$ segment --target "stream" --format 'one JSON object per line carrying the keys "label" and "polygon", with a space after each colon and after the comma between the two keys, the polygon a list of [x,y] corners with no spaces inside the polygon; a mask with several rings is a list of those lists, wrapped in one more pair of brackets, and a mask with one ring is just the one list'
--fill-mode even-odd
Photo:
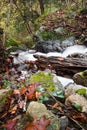
{"label": "stream", "polygon": [[[21,74],[20,79],[24,79],[28,74],[29,76],[29,74],[23,65],[25,61],[29,61],[27,62],[32,61],[36,61],[37,59],[32,55],[39,54],[37,55],[42,55],[48,57],[52,57],[50,56],[54,57],[52,56],[57,57],[62,57],[66,58],[66,57],[71,55],[74,54],[80,54],[85,55],[87,54],[87,50],[86,46],[82,45],[72,45],[74,46],[67,47],[63,53],[56,52],[52,52],[46,53],[36,52],[36,50],[28,50],[26,51],[18,50],[15,52],[13,52],[10,54],[14,56],[13,61],[15,65],[19,65],[19,69],[17,70],[21,70]],[[64,87],[68,84],[71,83],[75,82],[71,79],[59,76],[58,77],[58,78]],[[17,56],[15,55],[18,54]]]}

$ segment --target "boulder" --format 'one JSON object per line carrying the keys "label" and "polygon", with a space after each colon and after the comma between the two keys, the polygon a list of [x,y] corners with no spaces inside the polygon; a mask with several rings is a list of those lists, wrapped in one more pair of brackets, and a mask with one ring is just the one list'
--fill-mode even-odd
{"label": "boulder", "polygon": [[74,37],[70,37],[68,38],[61,43],[61,47],[64,51],[67,47],[73,46],[75,43],[75,38]]}
{"label": "boulder", "polygon": [[66,99],[65,104],[68,105],[72,104],[73,106],[75,104],[81,107],[82,110],[80,111],[87,113],[87,99],[81,95],[77,94],[73,94],[71,95],[67,98]]}
{"label": "boulder", "polygon": [[85,71],[77,73],[73,76],[73,79],[76,84],[79,84],[87,87],[87,70],[85,70]]}
{"label": "boulder", "polygon": [[33,101],[29,104],[29,105],[27,109],[27,113],[26,111],[27,115],[29,112],[32,116],[36,116],[38,120],[39,119],[44,115],[45,115],[47,119],[48,117],[51,121],[50,125],[47,127],[47,130],[60,130],[60,123],[58,117],[55,116],[51,111],[47,110],[46,106],[44,104]]}
{"label": "boulder", "polygon": [[78,85],[74,83],[71,83],[67,85],[65,89],[65,96],[66,98],[73,94],[74,94],[78,91],[80,90],[80,93],[82,89],[82,94],[84,89],[85,91],[85,96],[87,96],[87,88],[81,85]]}
{"label": "boulder", "polygon": [[62,52],[63,50],[61,47],[61,40],[57,40],[53,41],[53,50],[58,52]]}
{"label": "boulder", "polygon": [[61,40],[42,40],[44,39],[40,38],[40,34],[37,34],[35,37],[36,40],[34,41],[36,42],[35,49],[40,52],[47,53],[52,51],[53,52],[58,51],[56,52],[61,52],[62,51],[61,44]]}

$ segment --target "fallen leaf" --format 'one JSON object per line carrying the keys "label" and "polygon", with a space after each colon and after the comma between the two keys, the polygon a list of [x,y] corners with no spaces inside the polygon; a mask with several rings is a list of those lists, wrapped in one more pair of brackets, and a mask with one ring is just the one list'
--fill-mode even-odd
{"label": "fallen leaf", "polygon": [[21,91],[21,95],[25,94],[27,89],[25,88],[27,87],[22,87]]}
{"label": "fallen leaf", "polygon": [[27,92],[26,93],[27,99],[31,99],[35,98],[35,89],[39,86],[37,84],[33,84],[31,85],[27,88]]}
{"label": "fallen leaf", "polygon": [[14,90],[13,94],[17,94],[20,95],[20,90],[18,89],[14,89]]}
{"label": "fallen leaf", "polygon": [[16,105],[11,109],[9,111],[11,114],[15,114],[17,110],[17,105]]}
{"label": "fallen leaf", "polygon": [[35,118],[34,118],[33,122],[28,122],[27,127],[26,125],[26,130],[46,130],[46,127],[50,124],[50,120],[45,118],[47,117],[45,115],[43,116],[38,120]]}
{"label": "fallen leaf", "polygon": [[6,124],[5,124],[0,127],[5,128],[7,129],[5,130],[15,130],[15,126],[18,121],[18,119],[11,119],[7,121]]}
{"label": "fallen leaf", "polygon": [[56,103],[52,106],[52,109],[56,108],[60,105],[57,103]]}

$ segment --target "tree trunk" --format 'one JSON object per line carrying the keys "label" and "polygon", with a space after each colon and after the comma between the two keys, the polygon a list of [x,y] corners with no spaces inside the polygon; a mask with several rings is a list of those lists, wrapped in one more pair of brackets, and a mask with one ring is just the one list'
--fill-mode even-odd
{"label": "tree trunk", "polygon": [[44,12],[44,7],[43,0],[38,0],[40,5],[41,14],[45,13]]}
{"label": "tree trunk", "polygon": [[47,68],[49,68],[55,70],[58,75],[63,75],[61,76],[67,75],[71,77],[75,74],[75,73],[80,72],[87,69],[87,59],[83,58],[70,58],[56,57],[49,57],[38,55],[34,55],[35,58],[37,58],[37,63],[36,61],[38,68],[43,70]]}
{"label": "tree trunk", "polygon": [[82,8],[86,8],[87,7],[86,3],[87,5],[86,0],[82,0]]}

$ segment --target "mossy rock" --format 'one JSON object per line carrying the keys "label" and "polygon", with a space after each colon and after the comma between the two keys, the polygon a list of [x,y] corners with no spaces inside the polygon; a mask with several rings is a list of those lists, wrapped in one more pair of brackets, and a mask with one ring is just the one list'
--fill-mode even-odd
{"label": "mossy rock", "polygon": [[75,74],[73,78],[73,79],[75,82],[76,83],[87,87],[87,70],[84,71],[79,73],[77,73]]}

